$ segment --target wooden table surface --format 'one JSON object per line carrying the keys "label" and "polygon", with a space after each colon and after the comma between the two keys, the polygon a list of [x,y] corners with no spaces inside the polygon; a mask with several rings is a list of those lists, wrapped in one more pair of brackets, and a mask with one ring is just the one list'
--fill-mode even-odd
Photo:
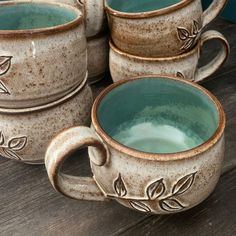
{"label": "wooden table surface", "polygon": [[[203,85],[219,98],[223,105],[227,116],[226,141],[226,149],[224,165],[221,178],[213,194],[204,202],[198,206],[186,212],[167,216],[146,215],[126,208],[113,201],[104,202],[78,201],[69,199],[54,191],[48,180],[46,171],[44,166],[30,166],[5,159],[0,157],[0,235],[3,236],[7,235],[38,236],[48,235],[57,236],[63,235],[68,236],[113,236],[117,235],[128,236],[134,236],[144,235],[149,236],[170,235],[193,236],[191,235],[204,236],[218,235],[221,236],[232,236],[236,235],[236,24],[230,23],[218,18],[209,28],[218,30],[223,33],[230,43],[231,47],[231,54],[229,59],[226,64]],[[83,175],[91,175],[89,168],[87,150],[79,152],[68,160],[63,167],[64,172],[76,175],[79,173]],[[211,44],[205,46],[202,61],[207,61],[215,50],[216,44]],[[103,82],[93,86],[95,95],[110,82]]]}

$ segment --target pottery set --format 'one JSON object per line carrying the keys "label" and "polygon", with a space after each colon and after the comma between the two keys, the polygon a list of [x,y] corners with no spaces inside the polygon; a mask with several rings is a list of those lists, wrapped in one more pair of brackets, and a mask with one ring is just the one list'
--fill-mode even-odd
{"label": "pottery set", "polygon": [[[229,45],[223,35],[213,30],[202,32],[203,28],[212,21],[223,7],[227,0],[214,0],[207,10],[203,13],[201,0],[138,1],[134,0],[79,0],[36,1],[20,1],[0,3],[0,117],[1,124],[0,141],[0,154],[5,157],[31,164],[45,163],[50,182],[56,190],[71,198],[83,200],[99,200],[114,199],[124,206],[143,212],[157,214],[169,214],[187,210],[202,202],[211,194],[219,180],[224,153],[224,140],[225,116],[222,106],[215,96],[195,82],[201,82],[217,70],[227,59],[229,52]],[[91,170],[94,175],[90,178],[63,174],[60,169],[66,159],[75,151],[88,146]],[[219,40],[221,47],[216,57],[205,66],[199,67],[198,63],[203,45],[210,40]],[[103,78],[108,69],[108,63],[114,83],[103,90],[93,104],[92,93],[87,83],[94,83]],[[107,21],[109,26],[110,43],[107,32]],[[92,123],[89,128],[90,112]]]}
{"label": "pottery set", "polygon": [[[213,30],[202,32],[203,28],[218,14],[225,4],[225,0],[215,0],[205,12],[202,12],[201,0],[138,1],[134,0],[105,0],[104,7],[107,13],[110,35],[110,46],[109,65],[112,79],[115,83],[102,91],[93,104],[92,111],[92,123],[90,127],[80,126],[67,129],[56,136],[49,145],[44,159],[50,182],[56,190],[73,199],[86,200],[100,200],[113,199],[125,206],[143,212],[157,214],[169,214],[187,210],[195,206],[204,200],[211,194],[219,180],[224,153],[224,142],[225,114],[219,101],[211,93],[194,82],[201,82],[222,66],[229,54],[229,44],[222,34]],[[88,147],[91,170],[93,174],[92,178],[67,175],[63,174],[60,169],[64,161],[76,150],[84,147]],[[215,58],[206,65],[199,68],[198,64],[203,45],[210,40],[216,40],[220,42],[221,47]]]}

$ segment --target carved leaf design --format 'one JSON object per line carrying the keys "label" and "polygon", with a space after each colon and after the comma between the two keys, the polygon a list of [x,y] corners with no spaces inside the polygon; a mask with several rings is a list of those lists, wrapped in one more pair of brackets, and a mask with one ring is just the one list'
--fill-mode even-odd
{"label": "carved leaf design", "polygon": [[13,159],[20,160],[20,157],[13,151],[6,148],[2,148],[3,151],[5,155],[9,158]]}
{"label": "carved leaf design", "polygon": [[0,145],[3,145],[5,141],[5,140],[4,136],[2,132],[0,132]]}
{"label": "carved leaf design", "polygon": [[194,181],[195,177],[195,176],[197,172],[187,175],[179,180],[174,186],[172,192],[173,195],[176,196],[180,195],[187,191],[192,185]]}
{"label": "carved leaf design", "polygon": [[114,182],[114,188],[116,192],[118,195],[118,196],[123,197],[127,194],[127,191],[123,181],[121,177],[121,176],[120,172],[118,177]]}
{"label": "carved leaf design", "polygon": [[151,212],[150,208],[145,204],[143,202],[137,201],[130,201],[130,205],[135,209],[142,212]]}
{"label": "carved leaf design", "polygon": [[184,77],[183,73],[179,72],[177,72],[176,75],[178,78],[185,79],[185,75]]}
{"label": "carved leaf design", "polygon": [[181,46],[181,50],[187,50],[191,48],[195,43],[198,39],[200,35],[201,34],[199,34],[201,30],[200,29],[199,23],[195,20],[193,20],[192,28],[192,32],[189,32],[188,29],[181,27],[179,27],[177,28],[178,32],[178,36],[180,40],[184,41],[184,43],[182,47]]}
{"label": "carved leaf design", "polygon": [[199,30],[199,23],[198,22],[194,20],[193,23],[193,34],[196,35],[198,34]]}
{"label": "carved leaf design", "polygon": [[0,75],[2,75],[6,73],[7,73],[7,72],[9,69],[11,65],[11,62],[12,56],[0,56]]}
{"label": "carved leaf design", "polygon": [[184,28],[180,27],[177,28],[178,32],[178,35],[181,40],[187,40],[185,39],[189,38],[190,34],[188,30]]}
{"label": "carved leaf design", "polygon": [[181,50],[186,50],[192,47],[193,44],[195,39],[194,38],[190,38],[186,40],[184,44],[181,48]]}
{"label": "carved leaf design", "polygon": [[147,195],[150,200],[154,200],[161,196],[165,191],[165,186],[163,182],[163,179],[159,179],[161,180],[158,180],[154,182],[149,185],[146,192],[147,192]]}
{"label": "carved leaf design", "polygon": [[166,198],[168,199],[164,199],[160,201],[160,206],[162,210],[170,212],[179,211],[184,209],[185,207],[177,200],[173,198]]}
{"label": "carved leaf design", "polygon": [[27,137],[23,136],[24,137],[19,137],[11,139],[8,143],[9,150],[10,149],[16,151],[22,150],[26,145],[27,141]]}
{"label": "carved leaf design", "polygon": [[8,94],[9,96],[10,93],[7,88],[3,83],[4,82],[0,81],[0,93],[4,94]]}

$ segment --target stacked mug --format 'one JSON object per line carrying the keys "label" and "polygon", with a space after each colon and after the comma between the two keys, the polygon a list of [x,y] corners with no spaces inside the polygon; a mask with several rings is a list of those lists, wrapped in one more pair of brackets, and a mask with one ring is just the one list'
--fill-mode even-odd
{"label": "stacked mug", "polygon": [[[148,1],[143,0],[139,1],[131,0],[127,1],[105,0],[105,8],[107,13],[111,35],[110,48],[110,57],[109,62],[111,75],[114,82],[127,78],[148,74],[167,74],[172,75],[199,83],[208,77],[218,69],[225,61],[229,53],[229,46],[227,41],[221,33],[212,30],[202,33],[203,28],[215,18],[225,4],[226,0],[214,0],[207,10],[203,12],[200,0],[186,0]],[[216,57],[206,65],[198,68],[198,62],[201,55],[201,50],[206,41],[217,40],[221,43],[221,47]]]}
{"label": "stacked mug", "polygon": [[89,124],[90,118],[90,112],[93,100],[91,90],[87,84],[87,48],[83,18],[83,12],[77,8],[64,4],[32,1],[12,2],[1,2],[0,7],[0,119],[1,123],[0,128],[0,146],[1,156],[32,164],[40,164],[44,163],[44,157],[47,145],[54,136],[63,129],[76,125],[84,125]]}
{"label": "stacked mug", "polygon": [[[108,30],[107,21],[104,9],[103,0],[48,0],[45,2],[52,2],[65,4],[70,5],[77,8],[83,12],[85,28],[85,33],[87,41],[87,59],[88,81],[89,84],[93,84],[103,79],[109,70],[109,37]],[[23,1],[21,0],[13,0],[16,2]]]}

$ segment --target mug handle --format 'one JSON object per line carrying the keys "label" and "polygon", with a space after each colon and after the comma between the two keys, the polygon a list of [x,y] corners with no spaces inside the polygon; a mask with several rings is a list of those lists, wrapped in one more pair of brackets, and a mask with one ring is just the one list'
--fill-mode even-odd
{"label": "mug handle", "polygon": [[227,2],[227,0],[213,0],[209,7],[203,12],[203,27],[204,27],[208,24],[213,20],[215,19],[218,14],[222,11]]}
{"label": "mug handle", "polygon": [[91,128],[81,126],[71,128],[64,131],[55,137],[51,142],[47,149],[45,157],[45,164],[49,179],[52,185],[55,189],[61,193],[66,196],[74,199],[87,200],[92,200],[103,201],[106,199],[104,195],[100,190],[92,177],[83,177],[73,176],[61,173],[60,169],[63,163],[72,153],[80,148],[84,148],[90,146],[96,147],[96,157],[90,157],[91,161],[98,166],[104,166],[108,158],[108,150]]}
{"label": "mug handle", "polygon": [[84,8],[85,22],[86,33],[86,37],[92,37],[98,34],[102,29],[105,15],[104,10],[104,5],[103,0],[77,0],[83,7]]}
{"label": "mug handle", "polygon": [[220,43],[221,41],[221,48],[219,52],[213,60],[212,60],[206,65],[196,69],[195,78],[194,82],[202,82],[203,80],[211,75],[219,69],[224,63],[227,59],[229,55],[230,51],[230,47],[228,42],[224,36],[220,33],[214,30],[210,30],[203,33],[200,39],[200,51],[204,43],[205,43],[210,40],[219,40]]}

